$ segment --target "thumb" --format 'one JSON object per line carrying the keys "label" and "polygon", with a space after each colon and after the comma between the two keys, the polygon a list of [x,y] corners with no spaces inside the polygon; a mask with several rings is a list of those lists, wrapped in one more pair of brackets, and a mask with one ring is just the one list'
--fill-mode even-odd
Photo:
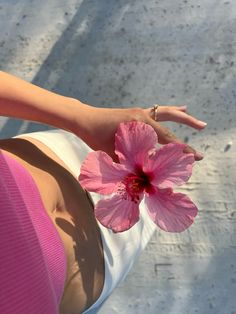
{"label": "thumb", "polygon": [[[154,129],[156,132],[158,136],[158,141],[160,144],[177,143],[183,143],[183,141],[178,138],[170,129],[151,119],[150,124]],[[199,152],[198,153],[195,149],[188,145],[186,145],[186,147],[184,150],[185,153],[190,153],[194,154],[194,157],[196,161],[199,161],[203,159],[203,155]]]}

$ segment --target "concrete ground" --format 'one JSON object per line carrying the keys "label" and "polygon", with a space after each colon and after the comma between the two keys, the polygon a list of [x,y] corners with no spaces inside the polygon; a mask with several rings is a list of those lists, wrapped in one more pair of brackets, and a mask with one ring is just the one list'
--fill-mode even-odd
{"label": "concrete ground", "polygon": [[[236,144],[235,122],[236,118],[236,73],[235,69],[236,59],[236,1],[218,0],[98,0],[49,0],[0,0],[0,69],[12,73],[41,86],[97,106],[127,107],[132,106],[149,106],[154,103],[169,104],[187,104],[190,112],[208,123],[208,127],[201,133],[183,126],[171,125],[172,129],[187,142],[205,154],[205,159],[196,165],[192,179],[181,190],[189,195],[199,207],[199,214],[193,226],[182,234],[169,234],[158,230],[145,251],[126,280],[115,291],[98,313],[105,314],[125,313],[133,314],[196,314],[236,314],[236,308]],[[23,121],[0,118],[1,138],[11,136],[25,132],[47,129],[47,127]]]}

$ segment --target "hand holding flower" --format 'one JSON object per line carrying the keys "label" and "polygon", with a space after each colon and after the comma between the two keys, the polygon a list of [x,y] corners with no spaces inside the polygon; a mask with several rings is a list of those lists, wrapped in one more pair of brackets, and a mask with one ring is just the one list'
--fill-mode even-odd
{"label": "hand holding flower", "polygon": [[[143,122],[152,126],[158,136],[158,140],[160,144],[164,144],[176,142],[181,143],[181,140],[176,137],[170,130],[158,122],[170,121],[182,123],[199,130],[203,129],[207,124],[186,113],[186,106],[158,106],[158,121],[154,121],[152,114],[152,108],[143,109],[141,108],[129,108],[125,109],[113,108],[98,108],[86,105],[80,107],[80,111],[75,105],[73,111],[74,121],[72,131],[74,133],[84,140],[93,150],[101,150],[107,153],[117,162],[117,157],[114,152],[115,147],[114,146],[115,133],[118,127],[121,122],[138,121]],[[195,160],[200,160],[204,157],[197,152],[190,146],[186,145],[185,152],[193,152]]]}
{"label": "hand holding flower", "polygon": [[161,229],[171,232],[181,232],[191,225],[197,213],[197,208],[187,196],[181,193],[174,193],[172,189],[174,185],[181,185],[187,181],[191,175],[195,156],[191,153],[183,153],[187,145],[180,143],[170,143],[161,147],[159,150],[155,147],[158,141],[156,132],[151,126],[142,122],[133,122],[120,123],[115,138],[115,152],[118,157],[120,163],[115,163],[109,155],[102,151],[96,151],[89,154],[82,165],[79,180],[81,184],[85,189],[105,195],[112,194],[110,198],[103,199],[98,202],[95,207],[95,215],[100,223],[116,232],[120,232],[130,229],[139,219],[139,205],[143,198],[147,210],[151,218]]}

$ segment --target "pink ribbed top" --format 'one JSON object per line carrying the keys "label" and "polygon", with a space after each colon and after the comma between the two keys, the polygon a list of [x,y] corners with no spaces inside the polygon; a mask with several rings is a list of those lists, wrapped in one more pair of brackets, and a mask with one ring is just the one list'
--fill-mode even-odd
{"label": "pink ribbed top", "polygon": [[33,179],[26,169],[12,157],[0,151],[0,313],[5,314],[51,314],[58,313],[58,308],[63,291],[66,273],[66,258],[63,244],[59,236],[53,223],[47,214],[44,207],[37,187]]}

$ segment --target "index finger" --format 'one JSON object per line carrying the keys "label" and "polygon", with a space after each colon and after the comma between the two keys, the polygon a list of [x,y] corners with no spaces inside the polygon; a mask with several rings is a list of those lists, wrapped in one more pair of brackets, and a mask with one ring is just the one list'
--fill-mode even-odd
{"label": "index finger", "polygon": [[202,129],[208,124],[204,122],[200,120],[199,120],[194,117],[190,115],[185,112],[177,110],[172,110],[168,115],[170,121],[174,121],[173,122],[185,124],[196,129]]}
{"label": "index finger", "polygon": [[186,110],[181,110],[182,107],[158,106],[157,117],[157,121],[170,121],[187,125],[196,129],[202,129],[208,124],[198,119],[187,113],[186,114]]}

